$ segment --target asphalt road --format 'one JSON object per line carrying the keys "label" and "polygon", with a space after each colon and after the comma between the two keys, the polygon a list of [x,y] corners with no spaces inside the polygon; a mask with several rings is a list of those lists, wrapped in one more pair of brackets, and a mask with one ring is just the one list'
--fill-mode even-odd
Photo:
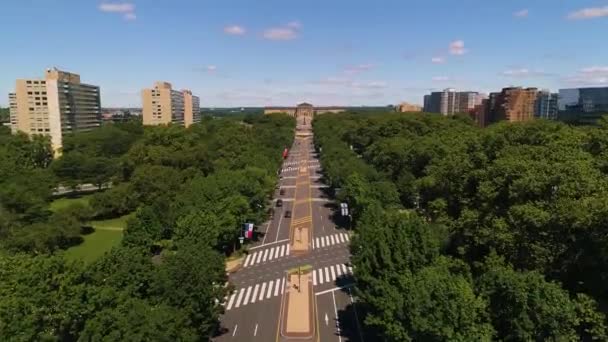
{"label": "asphalt road", "polygon": [[[270,221],[257,228],[256,241],[250,245],[250,251],[240,270],[230,275],[229,280],[236,290],[226,299],[225,312],[221,321],[224,332],[213,341],[287,341],[279,333],[281,297],[284,292],[285,272],[300,265],[311,265],[313,269],[313,285],[316,307],[316,325],[314,341],[362,341],[359,322],[356,312],[356,303],[351,294],[353,284],[349,250],[350,232],[342,227],[337,206],[326,193],[327,189],[321,182],[321,172],[317,156],[313,152],[312,137],[305,140],[297,139],[282,167],[280,183],[273,200],[283,199],[283,207],[276,207],[273,202],[274,214]],[[310,216],[310,247],[306,253],[293,253],[289,247],[292,225],[292,220],[300,223],[305,216]],[[307,179],[297,178],[301,165],[309,168]],[[285,210],[292,210],[292,218],[284,218]],[[297,195],[298,203],[293,203]]]}

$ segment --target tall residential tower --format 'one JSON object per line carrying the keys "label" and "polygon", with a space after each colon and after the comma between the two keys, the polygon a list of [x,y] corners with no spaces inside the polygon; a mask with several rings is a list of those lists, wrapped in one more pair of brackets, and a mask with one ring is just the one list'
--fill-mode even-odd
{"label": "tall residential tower", "polygon": [[171,123],[187,127],[196,122],[200,122],[200,101],[198,97],[193,95],[190,90],[183,90],[181,91],[173,90],[171,84],[167,82],[156,82],[152,88],[142,90],[142,112],[144,125],[154,125],[167,124]]}
{"label": "tall residential tower", "polygon": [[54,69],[46,69],[45,79],[18,79],[16,83],[15,92],[9,95],[12,132],[21,131],[31,135],[36,134],[47,135],[51,137],[52,147],[59,154],[63,144],[63,134],[81,131],[88,131],[101,125],[100,90],[98,86],[81,83],[79,75]]}

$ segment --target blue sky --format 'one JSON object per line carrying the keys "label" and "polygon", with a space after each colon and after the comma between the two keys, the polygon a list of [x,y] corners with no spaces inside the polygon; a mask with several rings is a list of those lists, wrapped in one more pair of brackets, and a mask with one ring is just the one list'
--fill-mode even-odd
{"label": "blue sky", "polygon": [[304,100],[319,105],[384,105],[406,101],[420,104],[425,93],[431,90],[452,87],[462,90],[488,92],[512,85],[533,86],[555,90],[566,87],[608,85],[608,0],[557,1],[553,0],[374,0],[135,0],[129,1],[63,0],[22,0],[4,2],[0,14],[2,51],[0,58],[0,105],[6,106],[16,78],[42,77],[45,68],[54,66],[80,74],[83,82],[100,85],[102,93],[102,106],[140,106],[140,89],[151,86],[155,80],[169,80],[177,89],[188,88],[201,97],[201,106],[291,105]]}

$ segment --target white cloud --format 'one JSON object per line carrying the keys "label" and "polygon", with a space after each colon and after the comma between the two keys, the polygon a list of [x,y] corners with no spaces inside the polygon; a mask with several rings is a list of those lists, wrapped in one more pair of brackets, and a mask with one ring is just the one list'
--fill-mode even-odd
{"label": "white cloud", "polygon": [[518,17],[516,18],[521,18],[528,17],[529,13],[529,10],[527,9],[523,9],[521,10],[514,13],[513,12],[513,16]]}
{"label": "white cloud", "polygon": [[568,14],[567,18],[573,20],[583,20],[596,18],[608,16],[608,5],[603,7],[591,8],[585,8]]}
{"label": "white cloud", "polygon": [[218,68],[214,65],[209,65],[206,67],[207,71],[211,72],[215,72],[217,69]]}
{"label": "white cloud", "polygon": [[608,75],[608,66],[594,66],[590,67],[584,68],[580,70],[580,73],[585,74],[589,74],[597,76],[598,75]]}
{"label": "white cloud", "polygon": [[375,67],[375,65],[371,64],[358,64],[360,65],[349,66],[345,68],[344,73],[351,75],[358,74],[363,72],[368,71]]}
{"label": "white cloud", "polygon": [[246,29],[244,27],[236,25],[230,25],[232,26],[228,26],[224,27],[224,33],[231,35],[243,35],[246,33]]}
{"label": "white cloud", "polygon": [[464,41],[462,40],[458,40],[451,42],[449,46],[449,50],[450,54],[455,55],[463,55],[467,53],[468,51],[469,50],[465,49]]}
{"label": "white cloud", "polygon": [[501,73],[503,76],[517,78],[539,77],[549,76],[550,74],[547,73],[543,71],[535,70],[531,70],[527,68],[521,68],[517,69],[512,69],[504,71]]}
{"label": "white cloud", "polygon": [[561,80],[569,85],[576,86],[604,86],[608,84],[608,66],[592,66],[590,67],[582,68],[574,75],[569,76]]}
{"label": "white cloud", "polygon": [[382,81],[371,81],[367,82],[353,82],[352,85],[353,88],[368,89],[380,89],[385,88],[389,85],[386,82]]}
{"label": "white cloud", "polygon": [[302,26],[300,22],[298,21],[291,21],[293,22],[289,22],[286,26],[293,29],[297,30],[301,29]]}
{"label": "white cloud", "polygon": [[445,82],[450,80],[450,78],[446,76],[437,76],[432,78],[432,81],[437,82]]}
{"label": "white cloud", "polygon": [[265,39],[279,41],[286,41],[295,39],[298,37],[300,30],[302,26],[300,22],[296,21],[291,21],[287,25],[279,27],[270,28],[264,31],[263,36]]}
{"label": "white cloud", "polygon": [[101,3],[98,8],[100,11],[108,13],[115,13],[122,14],[124,19],[130,21],[136,19],[135,9],[135,5],[132,3],[124,2],[116,3]]}
{"label": "white cloud", "polygon": [[443,57],[433,57],[431,60],[432,63],[437,64],[441,64],[445,63],[445,58]]}

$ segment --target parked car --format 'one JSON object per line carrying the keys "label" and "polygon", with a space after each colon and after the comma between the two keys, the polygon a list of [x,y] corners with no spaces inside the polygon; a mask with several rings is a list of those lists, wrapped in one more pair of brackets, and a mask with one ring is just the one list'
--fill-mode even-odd
{"label": "parked car", "polygon": [[285,218],[291,218],[291,210],[290,212],[289,210],[285,212]]}
{"label": "parked car", "polygon": [[284,202],[280,199],[279,198],[276,202],[276,206],[278,207],[282,207],[283,203]]}

